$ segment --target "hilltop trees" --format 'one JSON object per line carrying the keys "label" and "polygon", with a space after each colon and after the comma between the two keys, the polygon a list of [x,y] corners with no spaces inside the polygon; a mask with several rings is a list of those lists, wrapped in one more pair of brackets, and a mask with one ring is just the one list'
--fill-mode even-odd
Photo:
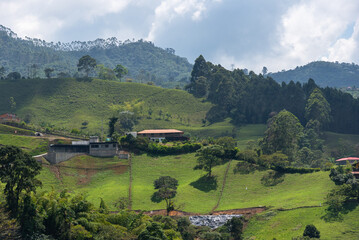
{"label": "hilltop trees", "polygon": [[126,68],[120,64],[118,64],[113,71],[116,73],[116,77],[121,81],[121,78],[127,74],[128,74],[128,72],[127,68]]}
{"label": "hilltop trees", "polygon": [[5,146],[0,148],[0,179],[5,185],[4,192],[6,200],[7,205],[9,209],[16,216],[18,212],[19,208],[19,202],[20,194],[24,191],[28,192],[35,191],[37,185],[38,187],[42,183],[34,177],[39,174],[41,169],[41,165],[34,159],[28,154],[23,151],[19,148],[14,146]]}
{"label": "hilltop trees", "polygon": [[7,79],[12,80],[16,80],[21,79],[21,74],[18,72],[11,72],[7,75]]}
{"label": "hilltop trees", "polygon": [[54,70],[53,68],[45,68],[44,71],[46,78],[51,78],[51,75]]}
{"label": "hilltop trees", "polygon": [[88,77],[89,77],[90,72],[93,71],[97,64],[96,65],[96,60],[90,56],[89,55],[85,55],[79,59],[79,61],[77,65],[79,73],[80,72],[85,72],[87,78]]}

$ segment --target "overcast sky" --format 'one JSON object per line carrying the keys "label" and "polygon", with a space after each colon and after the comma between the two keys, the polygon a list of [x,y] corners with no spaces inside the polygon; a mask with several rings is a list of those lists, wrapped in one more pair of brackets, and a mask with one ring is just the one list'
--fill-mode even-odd
{"label": "overcast sky", "polygon": [[359,0],[191,0],[29,0],[0,0],[0,24],[10,28],[21,37],[40,38],[47,41],[70,42],[76,40],[84,41],[116,36],[119,40],[134,39],[143,39],[151,41],[163,48],[170,47],[176,49],[176,54],[187,58],[191,63],[201,54],[209,61],[229,68],[233,65],[237,68],[246,68],[258,72],[265,66],[272,72],[288,69],[313,61],[321,60],[359,63]]}

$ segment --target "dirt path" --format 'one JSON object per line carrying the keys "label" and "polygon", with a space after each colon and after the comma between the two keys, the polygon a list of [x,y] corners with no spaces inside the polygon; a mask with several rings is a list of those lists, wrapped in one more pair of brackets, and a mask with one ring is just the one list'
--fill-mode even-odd
{"label": "dirt path", "polygon": [[132,155],[130,152],[129,157],[129,189],[128,198],[129,202],[128,205],[128,209],[132,210],[132,179],[133,181],[132,176]]}
{"label": "dirt path", "polygon": [[[249,217],[267,210],[267,208],[265,207],[252,207],[254,208],[249,208],[235,209],[219,211],[215,211],[210,215],[233,215],[242,214]],[[203,214],[190,212],[178,211],[171,211],[169,216],[186,216],[201,215],[205,215]],[[166,215],[167,213],[165,209],[160,210],[147,211],[143,212],[143,213],[150,216],[157,215]],[[139,210],[135,210],[136,212],[140,212]]]}
{"label": "dirt path", "polygon": [[233,160],[229,160],[227,167],[225,171],[225,173],[221,189],[218,200],[216,204],[211,211],[210,214],[213,214],[218,207],[220,203],[223,193],[226,182],[227,177],[230,167],[231,161]]}

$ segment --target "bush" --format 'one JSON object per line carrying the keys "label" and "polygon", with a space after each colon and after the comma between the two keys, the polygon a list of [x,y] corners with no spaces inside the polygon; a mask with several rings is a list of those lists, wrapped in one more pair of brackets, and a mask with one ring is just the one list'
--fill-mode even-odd
{"label": "bush", "polygon": [[308,225],[307,225],[304,231],[303,235],[304,237],[307,236],[311,238],[320,238],[320,231],[312,224]]}

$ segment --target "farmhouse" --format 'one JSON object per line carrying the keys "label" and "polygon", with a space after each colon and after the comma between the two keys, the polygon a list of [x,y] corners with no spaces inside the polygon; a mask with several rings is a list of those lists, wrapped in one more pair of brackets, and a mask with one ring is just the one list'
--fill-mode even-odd
{"label": "farmhouse", "polygon": [[359,162],[352,164],[352,169],[353,167],[352,175],[353,173],[354,177],[358,179],[359,177]]}
{"label": "farmhouse", "polygon": [[347,163],[351,164],[353,169],[352,174],[356,177],[354,178],[359,178],[359,158],[355,157],[346,157],[348,158],[343,158],[336,160],[336,163],[339,165],[346,165]]}
{"label": "farmhouse", "polygon": [[0,115],[0,121],[1,123],[8,122],[15,122],[19,123],[20,121],[20,119],[14,114],[9,113],[5,113],[5,114]]}
{"label": "farmhouse", "polygon": [[98,137],[90,137],[90,141],[73,141],[72,144],[54,144],[50,145],[49,150],[45,158],[52,164],[56,164],[61,162],[66,161],[75,156],[86,154],[97,157],[112,157],[118,154],[118,146],[117,142],[100,142]]}
{"label": "farmhouse", "polygon": [[184,132],[179,130],[173,129],[154,129],[150,130],[144,130],[137,133],[137,136],[141,137],[145,137],[151,139],[149,140],[161,142],[166,139],[168,141],[183,141],[188,140],[188,138],[184,136],[183,137]]}
{"label": "farmhouse", "polygon": [[337,165],[346,165],[347,163],[347,162],[351,164],[358,162],[359,162],[359,158],[355,157],[348,157],[344,158],[338,159],[336,161]]}

